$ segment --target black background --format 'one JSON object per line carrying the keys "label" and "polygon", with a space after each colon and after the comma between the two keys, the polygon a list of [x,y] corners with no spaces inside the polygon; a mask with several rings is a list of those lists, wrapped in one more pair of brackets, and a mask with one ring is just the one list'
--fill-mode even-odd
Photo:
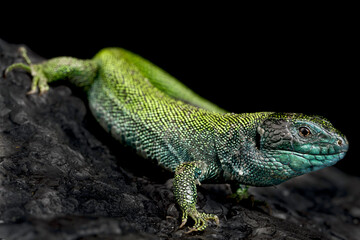
{"label": "black background", "polygon": [[352,13],[332,5],[332,9],[311,6],[295,11],[292,5],[285,11],[278,9],[269,9],[265,6],[251,8],[240,6],[161,6],[155,11],[149,9],[145,6],[114,6],[103,3],[88,10],[66,6],[53,6],[50,11],[45,9],[38,13],[22,8],[8,10],[11,14],[2,20],[0,38],[10,43],[23,43],[40,55],[46,58],[66,55],[81,58],[90,58],[102,48],[114,46],[125,48],[142,56],[164,69],[204,97],[233,112],[280,111],[322,115],[327,118],[349,138],[351,148],[345,159],[339,162],[336,166],[352,174],[360,176],[358,170],[360,165],[355,153],[359,142],[359,133],[357,84],[358,76],[355,72],[357,59],[354,20]]}

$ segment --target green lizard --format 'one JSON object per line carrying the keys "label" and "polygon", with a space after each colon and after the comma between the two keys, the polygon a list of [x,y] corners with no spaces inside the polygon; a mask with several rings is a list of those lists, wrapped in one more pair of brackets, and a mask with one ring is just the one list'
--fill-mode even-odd
{"label": "green lizard", "polygon": [[173,186],[175,198],[183,213],[181,228],[185,224],[189,215],[196,222],[189,232],[205,230],[208,220],[214,220],[218,225],[219,221],[217,215],[199,212],[196,208],[197,194],[196,185],[203,181],[230,182],[254,186],[269,186],[278,184],[294,177],[332,165],[344,157],[348,149],[348,140],[324,118],[295,113],[285,113],[263,112],[237,114],[229,113],[199,96],[164,71],[139,56],[119,48],[102,49],[92,60],[81,60],[69,57],[54,58],[39,64],[32,64],[26,53],[25,48],[21,48],[22,54],[28,64],[16,63],[7,68],[6,74],[16,68],[21,68],[31,73],[33,80],[30,95],[39,91],[41,95],[50,89],[47,83],[62,79],[67,79],[77,86],[83,87],[87,94],[91,111],[102,127],[123,144],[133,147],[144,157],[155,160],[160,166],[175,173]]}

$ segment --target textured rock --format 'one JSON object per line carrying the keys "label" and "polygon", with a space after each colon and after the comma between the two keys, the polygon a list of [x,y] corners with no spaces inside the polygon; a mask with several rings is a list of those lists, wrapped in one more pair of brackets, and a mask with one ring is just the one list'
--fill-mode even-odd
{"label": "textured rock", "polygon": [[[29,75],[20,71],[10,73],[6,79],[0,77],[0,239],[160,239],[302,239],[360,239],[360,194],[358,190],[360,179],[346,175],[334,168],[329,168],[291,180],[276,187],[250,189],[256,199],[263,200],[269,204],[269,209],[262,203],[256,203],[253,208],[248,202],[237,203],[226,197],[231,193],[227,184],[203,184],[199,189],[199,208],[219,215],[221,221],[219,228],[211,224],[205,232],[185,234],[186,229],[177,229],[180,223],[181,217],[171,190],[172,180],[167,181],[172,175],[141,159],[128,149],[120,146],[103,131],[89,113],[84,95],[77,90],[58,83],[53,84],[49,92],[43,96],[25,95],[31,84]],[[22,61],[17,51],[19,46],[8,44],[0,40],[0,74],[10,63]],[[30,51],[30,57],[35,62],[43,59]]]}

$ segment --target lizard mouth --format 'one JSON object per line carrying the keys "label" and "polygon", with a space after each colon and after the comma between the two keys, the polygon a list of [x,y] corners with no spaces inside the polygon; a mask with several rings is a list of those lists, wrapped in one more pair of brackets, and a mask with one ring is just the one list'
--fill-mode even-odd
{"label": "lizard mouth", "polygon": [[320,153],[316,154],[299,152],[295,151],[285,150],[268,150],[270,151],[266,151],[271,154],[274,153],[278,153],[286,155],[294,155],[305,158],[305,159],[310,160],[314,159],[319,161],[323,161],[336,159],[340,157],[340,159],[339,160],[343,158],[346,154],[347,151],[342,151],[334,153],[328,154],[322,154]]}
{"label": "lizard mouth", "polygon": [[[340,151],[335,153],[327,154],[312,154],[286,150],[274,150],[266,152],[271,155],[277,159],[282,163],[280,164],[286,165],[294,171],[302,174],[305,173],[318,170],[333,165],[337,162],[345,157],[347,151]],[[282,156],[280,158],[275,156]]]}
{"label": "lizard mouth", "polygon": [[346,152],[344,151],[336,153],[330,154],[313,154],[307,153],[295,152],[287,151],[289,155],[290,154],[292,153],[292,154],[303,157],[308,160],[310,160],[314,159],[318,161],[325,161],[329,160],[329,161],[338,159],[339,160],[343,158],[345,156]]}
{"label": "lizard mouth", "polygon": [[[309,156],[304,156],[304,158],[308,160],[310,164],[309,168],[309,171],[315,171],[325,167],[334,165],[336,163],[345,157],[346,153],[345,151],[341,152],[337,152],[339,153],[320,155],[322,154],[309,155],[313,157],[313,159],[309,159]],[[303,154],[306,155],[308,154]]]}

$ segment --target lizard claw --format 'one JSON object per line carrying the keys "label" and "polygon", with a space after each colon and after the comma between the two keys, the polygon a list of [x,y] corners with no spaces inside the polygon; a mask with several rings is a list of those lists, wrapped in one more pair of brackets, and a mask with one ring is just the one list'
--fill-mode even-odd
{"label": "lizard claw", "polygon": [[196,231],[202,231],[206,229],[207,225],[207,221],[211,220],[215,221],[218,226],[219,224],[219,219],[216,215],[212,214],[202,213],[198,212],[195,207],[193,208],[191,208],[184,211],[183,212],[182,222],[179,228],[182,228],[186,223],[189,215],[195,222],[194,226],[187,231],[186,234]]}
{"label": "lizard claw", "polygon": [[22,69],[30,73],[33,78],[31,87],[30,91],[27,92],[27,95],[34,94],[38,92],[39,89],[40,91],[40,95],[44,94],[45,93],[49,90],[49,87],[47,83],[47,79],[43,72],[42,71],[40,65],[33,65],[31,61],[27,54],[25,47],[21,47],[20,46],[19,51],[26,62],[28,64],[20,63],[15,63],[6,68],[4,75],[5,75],[5,78],[9,72],[15,69]]}
{"label": "lizard claw", "polygon": [[5,69],[4,76],[6,77],[9,72],[15,69],[22,69],[30,73],[32,73],[32,65],[31,61],[27,55],[26,49],[23,47],[21,47],[18,49],[20,53],[25,60],[27,64],[21,63],[15,63],[9,66]]}

